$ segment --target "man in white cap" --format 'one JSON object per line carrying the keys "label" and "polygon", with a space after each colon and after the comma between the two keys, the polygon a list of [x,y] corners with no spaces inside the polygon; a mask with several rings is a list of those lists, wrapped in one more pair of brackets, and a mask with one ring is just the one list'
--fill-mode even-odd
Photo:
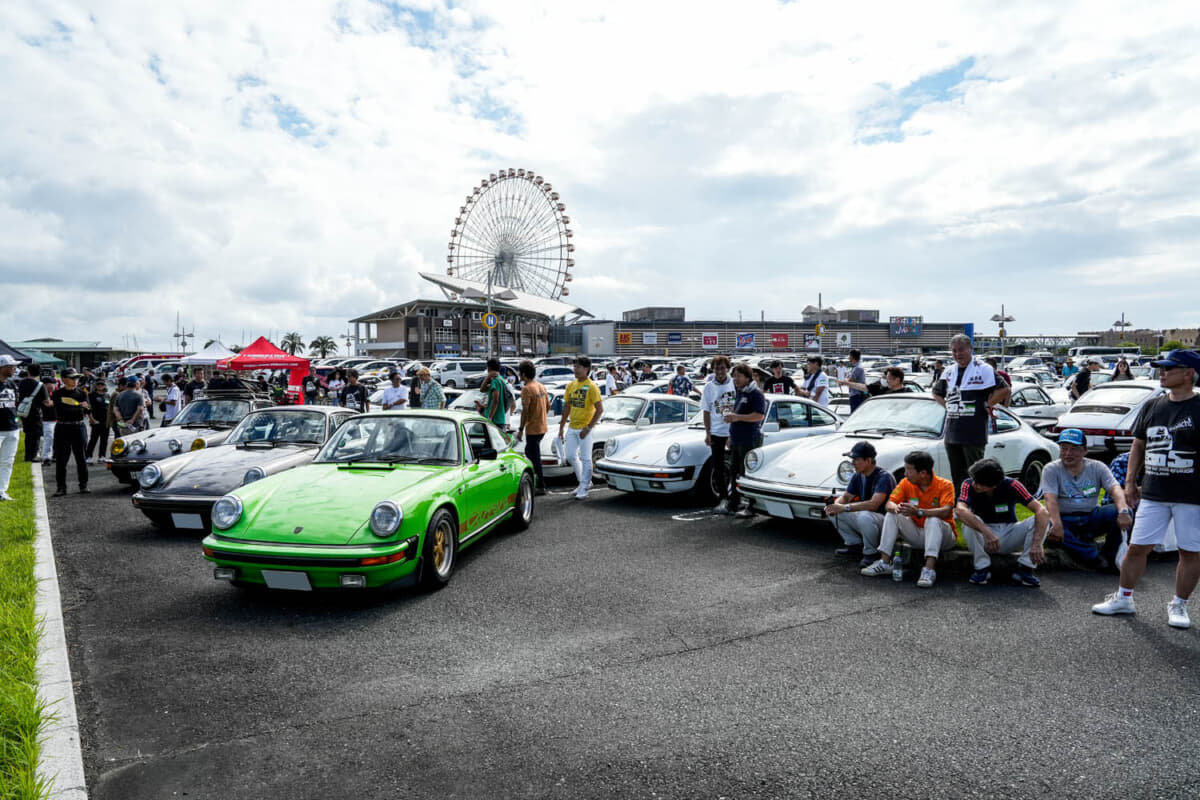
{"label": "man in white cap", "polygon": [[18,362],[6,353],[0,356],[0,502],[13,500],[7,493],[21,431],[21,424],[16,415],[18,388],[13,378]]}
{"label": "man in white cap", "polygon": [[1091,382],[1092,374],[1100,371],[1103,364],[1102,360],[1097,356],[1091,356],[1088,360],[1086,369],[1080,371],[1077,375],[1070,391],[1072,401],[1076,400],[1089,390],[1092,386]]}

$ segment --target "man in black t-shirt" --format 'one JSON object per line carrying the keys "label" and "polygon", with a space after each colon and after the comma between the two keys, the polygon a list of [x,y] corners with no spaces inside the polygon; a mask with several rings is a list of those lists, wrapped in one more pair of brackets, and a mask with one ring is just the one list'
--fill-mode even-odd
{"label": "man in black t-shirt", "polygon": [[[1012,579],[1023,586],[1034,588],[1040,586],[1040,581],[1034,574],[1034,568],[1044,560],[1043,543],[1048,531],[1050,516],[1040,502],[1033,498],[1022,484],[1006,476],[999,462],[989,458],[977,462],[970,467],[968,479],[963,482],[956,504],[956,515],[963,525],[963,536],[974,558],[974,572],[970,578],[972,584],[982,585],[990,581],[991,553],[1010,553],[1020,548],[1017,568]],[[1016,505],[1026,506],[1035,516],[1018,521],[1016,515]]]}
{"label": "man in black t-shirt", "polygon": [[318,399],[319,385],[316,375],[316,368],[310,365],[309,373],[302,378],[301,383],[301,388],[306,404],[311,405],[315,405]]}
{"label": "man in black t-shirt", "polygon": [[1092,388],[1091,380],[1093,373],[1101,371],[1102,363],[1099,357],[1093,356],[1088,359],[1086,367],[1077,374],[1070,391],[1070,396],[1072,403]]}
{"label": "man in black t-shirt", "polygon": [[54,450],[56,489],[54,496],[62,496],[67,493],[66,484],[67,462],[71,457],[75,458],[80,493],[88,493],[88,470],[85,459],[86,433],[85,418],[91,412],[87,393],[77,385],[79,374],[69,368],[62,373],[63,387],[54,392],[52,399],[56,417],[56,423],[53,446]]}
{"label": "man in black t-shirt", "polygon": [[25,462],[36,462],[40,460],[39,449],[43,432],[43,410],[45,403],[49,399],[41,380],[41,369],[36,363],[28,367],[27,376],[18,383],[18,405],[28,397],[35,396],[28,414],[22,421],[22,426],[25,436]]}
{"label": "man in black t-shirt", "polygon": [[[1125,495],[1130,505],[1138,505],[1128,550],[1121,564],[1119,590],[1091,608],[1095,614],[1135,614],[1133,591],[1145,568],[1148,554],[1163,541],[1168,527],[1173,521],[1178,544],[1179,559],[1175,582],[1175,595],[1168,605],[1168,625],[1178,628],[1191,627],[1186,603],[1200,578],[1200,396],[1193,390],[1200,370],[1200,354],[1187,350],[1173,350],[1163,359],[1151,363],[1160,369],[1160,385],[1169,391],[1144,403],[1136,421],[1126,476]],[[1144,476],[1140,487],[1135,480],[1144,468]]]}
{"label": "man in black t-shirt", "polygon": [[971,339],[962,333],[951,338],[950,346],[955,360],[932,387],[932,393],[946,409],[945,443],[956,493],[966,477],[969,466],[982,459],[986,450],[992,407],[1006,400],[1011,393],[1009,385],[987,364],[974,357]]}
{"label": "man in black t-shirt", "polygon": [[855,471],[841,497],[828,504],[824,510],[845,543],[835,554],[854,557],[861,556],[859,569],[868,567],[879,558],[877,551],[880,542],[888,498],[897,485],[892,474],[876,465],[876,448],[869,442],[860,440],[844,455],[850,459]]}
{"label": "man in black t-shirt", "polygon": [[103,380],[96,380],[88,396],[91,429],[85,453],[89,464],[92,463],[98,446],[102,459],[107,451],[109,435],[108,414],[108,405],[109,401],[107,386]]}
{"label": "man in black t-shirt", "polygon": [[763,392],[792,395],[796,393],[796,386],[792,377],[785,374],[783,366],[779,360],[774,360],[769,364],[770,376],[765,379],[763,387]]}
{"label": "man in black t-shirt", "polygon": [[763,441],[761,431],[767,408],[766,398],[755,382],[751,368],[745,364],[736,364],[731,371],[736,392],[732,411],[724,415],[725,422],[729,423],[729,439],[731,458],[730,492],[728,499],[728,509],[737,510],[736,517],[753,517],[753,513],[749,507],[737,511],[741,497],[737,485],[737,479],[745,473],[745,457],[751,450],[761,446]]}
{"label": "man in black t-shirt", "polygon": [[348,382],[339,394],[338,401],[340,405],[349,409],[364,413],[369,412],[369,394],[365,386],[359,383],[357,370],[351,368],[347,374]]}
{"label": "man in black t-shirt", "polygon": [[183,391],[183,395],[184,405],[193,402],[195,394],[206,387],[205,378],[205,371],[201,368],[196,368],[193,373],[193,379],[185,384]]}

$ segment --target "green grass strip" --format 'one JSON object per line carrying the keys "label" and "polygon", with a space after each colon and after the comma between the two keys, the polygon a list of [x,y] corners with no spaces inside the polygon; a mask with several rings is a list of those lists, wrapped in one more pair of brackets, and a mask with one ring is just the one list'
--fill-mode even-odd
{"label": "green grass strip", "polygon": [[49,788],[39,777],[37,771],[40,748],[38,738],[51,714],[38,699],[36,677],[37,647],[40,630],[35,611],[36,582],[34,576],[36,534],[31,465],[22,459],[23,441],[19,446],[9,490],[14,501],[0,503],[0,800],[39,800],[47,796]]}

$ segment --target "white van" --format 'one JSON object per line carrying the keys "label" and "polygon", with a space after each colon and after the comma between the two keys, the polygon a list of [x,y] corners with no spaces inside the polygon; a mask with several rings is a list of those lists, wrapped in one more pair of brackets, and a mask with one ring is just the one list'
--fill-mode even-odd
{"label": "white van", "polygon": [[460,388],[466,386],[466,376],[487,371],[486,360],[442,360],[436,361],[429,367],[432,379],[447,388]]}

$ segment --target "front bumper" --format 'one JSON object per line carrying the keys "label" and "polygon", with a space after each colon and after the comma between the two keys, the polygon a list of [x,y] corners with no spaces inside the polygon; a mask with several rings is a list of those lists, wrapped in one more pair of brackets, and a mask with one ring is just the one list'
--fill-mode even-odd
{"label": "front bumper", "polygon": [[808,487],[744,477],[738,479],[737,484],[741,493],[754,501],[755,509],[768,515],[785,519],[814,520],[827,519],[823,508],[828,504],[830,496],[839,496],[843,490],[824,487]]}
{"label": "front bumper", "polygon": [[143,457],[133,458],[118,457],[102,459],[108,470],[112,471],[132,473],[137,472],[149,465],[161,459],[156,457]]}
{"label": "front bumper", "polygon": [[690,491],[695,485],[697,478],[697,468],[693,466],[650,466],[634,465],[627,462],[617,462],[607,459],[602,459],[594,465],[595,473],[606,480],[610,488],[631,492],[678,493]]}
{"label": "front bumper", "polygon": [[[301,574],[307,577],[308,589],[339,589],[347,587],[345,576],[361,576],[362,583],[355,588],[379,589],[413,584],[419,579],[421,537],[413,536],[400,542],[342,547],[290,545],[228,539],[215,532],[203,540],[204,557],[215,565],[214,577],[244,584],[267,586],[291,583]],[[219,568],[233,569],[233,574],[223,578]],[[303,588],[294,584],[284,588]]]}
{"label": "front bumper", "polygon": [[199,515],[204,531],[211,530],[211,510],[213,505],[221,496],[172,495],[159,493],[147,494],[142,489],[132,495],[132,504],[148,516],[156,514],[176,514]]}

